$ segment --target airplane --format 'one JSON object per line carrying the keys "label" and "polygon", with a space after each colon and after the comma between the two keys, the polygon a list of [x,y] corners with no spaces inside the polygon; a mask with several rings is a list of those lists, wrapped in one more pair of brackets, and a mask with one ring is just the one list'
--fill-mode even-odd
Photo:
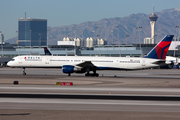
{"label": "airplane", "polygon": [[[13,67],[19,67],[23,68],[23,75],[26,75],[25,68],[62,68],[62,71],[70,76],[73,73],[86,73],[85,76],[94,76],[98,77],[100,75],[95,71],[100,70],[138,70],[151,68],[160,66],[165,65],[165,58],[174,35],[166,35],[146,56],[142,58],[140,57],[112,57],[92,56],[46,56],[24,55],[15,57],[10,61],[7,64],[8,66]],[[94,73],[89,73],[92,71]]]}
{"label": "airplane", "polygon": [[[166,61],[165,60],[166,65],[159,67],[161,68],[165,69],[163,68],[168,69],[172,69],[174,65],[179,65],[180,63],[180,59],[176,57],[168,56],[167,55],[165,59]],[[50,51],[49,51],[47,47],[44,47],[44,51],[45,55],[52,55]]]}
{"label": "airplane", "polygon": [[169,64],[167,63],[172,63],[176,65],[179,64],[180,64],[180,59],[176,57],[170,56],[166,56],[166,63]]}
{"label": "airplane", "polygon": [[166,65],[161,67],[161,68],[170,69],[175,68],[173,67],[178,68],[179,68],[180,60],[178,57],[168,56],[166,56],[166,63],[165,61]]}

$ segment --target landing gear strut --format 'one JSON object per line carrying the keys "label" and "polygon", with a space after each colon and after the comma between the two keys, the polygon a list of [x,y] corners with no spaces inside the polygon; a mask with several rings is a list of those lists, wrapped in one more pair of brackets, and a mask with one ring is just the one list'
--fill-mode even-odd
{"label": "landing gear strut", "polygon": [[26,75],[25,68],[23,66],[23,75]]}
{"label": "landing gear strut", "polygon": [[86,74],[84,75],[86,76],[90,76],[94,77],[94,76],[98,77],[99,75],[100,74],[96,73],[96,70],[93,70],[93,74],[90,74],[88,70]]}
{"label": "landing gear strut", "polygon": [[86,72],[85,76],[89,76],[94,77],[94,76],[97,77],[100,75],[98,73],[94,74],[87,74]]}
{"label": "landing gear strut", "polygon": [[68,76],[71,76],[71,73],[68,73]]}

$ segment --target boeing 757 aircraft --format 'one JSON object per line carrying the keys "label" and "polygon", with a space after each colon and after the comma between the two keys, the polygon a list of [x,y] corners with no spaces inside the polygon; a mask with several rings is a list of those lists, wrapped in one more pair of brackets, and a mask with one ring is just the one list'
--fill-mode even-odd
{"label": "boeing 757 aircraft", "polygon": [[[13,67],[21,67],[25,70],[23,70],[23,75],[26,75],[25,68],[62,68],[63,73],[67,73],[70,77],[71,73],[86,73],[85,76],[99,76],[99,74],[95,72],[98,70],[137,70],[151,68],[160,66],[165,65],[165,57],[168,51],[170,45],[173,38],[173,35],[167,35],[147,54],[148,55],[143,58],[139,57],[104,57],[84,56],[44,56],[26,55],[14,57],[11,61],[9,61],[7,65]],[[90,71],[94,71],[91,74]]]}

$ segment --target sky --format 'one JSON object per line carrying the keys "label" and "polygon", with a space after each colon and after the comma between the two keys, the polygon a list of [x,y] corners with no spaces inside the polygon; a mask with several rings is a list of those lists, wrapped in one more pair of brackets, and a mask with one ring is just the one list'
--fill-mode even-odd
{"label": "sky", "polygon": [[0,0],[0,30],[4,35],[4,40],[6,40],[17,36],[16,30],[17,32],[18,28],[18,18],[24,18],[25,16],[25,11],[26,13],[26,17],[29,18],[43,19],[47,19],[47,26],[53,27],[66,26],[74,24],[78,24],[89,21],[98,21],[104,18],[124,17],[133,14],[140,13],[151,14],[153,10],[153,4],[154,2],[155,12],[159,12],[163,10],[168,9],[180,7],[180,0],[124,0]]}

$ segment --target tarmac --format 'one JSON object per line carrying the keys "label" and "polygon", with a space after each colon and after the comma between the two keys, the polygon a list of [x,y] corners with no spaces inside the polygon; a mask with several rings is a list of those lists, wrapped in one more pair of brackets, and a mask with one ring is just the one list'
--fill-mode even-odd
{"label": "tarmac", "polygon": [[[8,92],[21,93],[25,93],[29,92],[34,93],[60,93],[67,94],[72,93],[77,94],[93,94],[97,93],[102,95],[103,94],[119,94],[158,95],[179,95],[180,81],[180,71],[175,69],[152,69],[136,71],[97,71],[101,75],[98,77],[85,77],[84,74],[72,74],[72,76],[68,76],[67,74],[63,74],[60,69],[52,69],[30,68],[26,69],[27,76],[22,76],[22,69],[18,68],[8,68],[0,68],[0,89],[1,93]],[[168,120],[170,119],[175,120],[179,120],[180,116],[179,101],[149,101],[129,100],[131,101],[123,100],[90,100],[62,99],[46,98],[42,99],[38,98],[1,98],[0,103],[0,119],[12,119],[17,120],[21,119],[32,120],[32,119],[37,120],[59,119],[64,120],[64,119],[69,120],[90,120],[94,119],[103,120],[112,120],[116,119],[131,120]],[[73,86],[57,86],[56,83],[59,82],[73,82]],[[17,86],[12,83],[17,80],[19,83]]]}

